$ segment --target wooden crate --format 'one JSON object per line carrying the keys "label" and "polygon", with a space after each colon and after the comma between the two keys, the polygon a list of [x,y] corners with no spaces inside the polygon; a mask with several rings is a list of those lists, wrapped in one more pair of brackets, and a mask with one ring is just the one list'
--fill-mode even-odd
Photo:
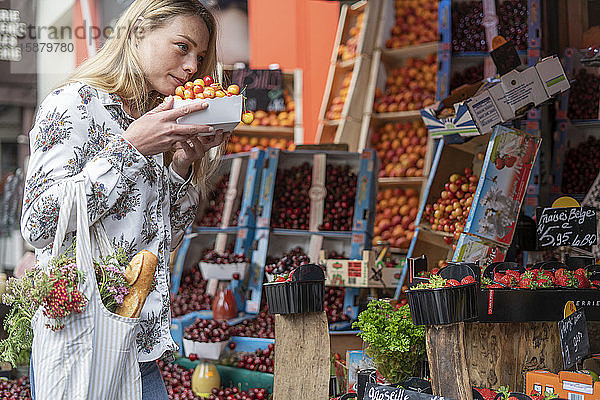
{"label": "wooden crate", "polygon": [[437,41],[410,46],[404,46],[396,49],[386,48],[386,41],[391,35],[391,31],[396,22],[396,17],[395,0],[383,0],[381,6],[380,17],[377,32],[376,47],[380,49],[385,53],[393,54],[396,53],[401,53],[404,51],[410,51],[411,48],[420,49],[429,47],[436,49],[432,51],[437,51],[438,42]]}
{"label": "wooden crate", "polygon": [[560,48],[572,47],[581,49],[598,44],[600,35],[600,6],[597,2],[585,0],[558,0],[558,8],[559,24],[558,24]]}
{"label": "wooden crate", "polygon": [[471,168],[476,176],[480,176],[483,164],[483,161],[478,160],[476,156],[478,152],[486,153],[487,146],[491,135],[486,135],[478,136],[467,142],[462,144],[446,144],[442,138],[434,156],[429,176],[425,190],[417,219],[418,226],[427,229],[432,229],[427,221],[423,221],[422,218],[426,204],[432,204],[436,202],[444,188],[445,184],[452,173],[458,173],[463,174],[464,168]]}
{"label": "wooden crate", "polygon": [[350,36],[350,31],[356,24],[357,19],[362,13],[363,17],[362,27],[358,35],[358,41],[355,56],[371,53],[376,45],[376,37],[377,29],[374,29],[378,22],[382,0],[363,0],[351,5],[346,4],[342,6],[333,50],[331,60],[331,64],[348,64],[349,60],[344,60],[339,57],[340,46],[344,45]]}
{"label": "wooden crate", "polygon": [[[303,114],[302,107],[302,96],[303,74],[301,69],[296,69],[289,71],[282,71],[284,90],[291,94],[293,103],[294,120],[294,124],[290,126],[249,125],[240,124],[235,128],[234,133],[241,136],[264,138],[270,138],[286,139],[292,142],[299,143],[303,143],[303,129],[302,118]],[[230,82],[232,71],[236,68],[231,65],[220,65],[224,82]],[[260,144],[258,146],[264,149],[269,146]]]}
{"label": "wooden crate", "polygon": [[260,228],[255,231],[255,235],[252,253],[250,276],[248,287],[246,306],[246,312],[253,314],[259,313],[262,295],[262,285],[265,275],[264,268],[266,264],[267,256],[279,257],[297,247],[301,247],[311,260],[311,262],[318,263],[320,250],[333,251],[351,257],[358,257],[370,244],[370,236],[365,233],[355,232],[323,232],[315,233],[282,229],[264,229]]}
{"label": "wooden crate", "polygon": [[331,151],[298,150],[293,152],[281,151],[277,149],[269,149],[262,178],[257,213],[257,228],[271,228],[272,209],[276,178],[279,169],[288,168],[301,165],[306,162],[310,164],[313,175],[311,191],[305,195],[310,198],[310,226],[306,231],[317,232],[323,217],[323,205],[326,193],[322,191],[323,185],[315,181],[315,177],[320,177],[319,181],[323,184],[326,165],[349,165],[351,169],[357,176],[357,191],[355,199],[352,229],[361,232],[366,232],[372,236],[372,216],[369,212],[373,203],[376,191],[376,182],[374,176],[377,165],[374,152],[370,151],[359,153]]}
{"label": "wooden crate", "polygon": [[[319,114],[319,121],[316,138],[316,143],[348,143],[350,151],[357,151],[356,138],[359,133],[364,98],[363,94],[366,88],[370,68],[371,54],[375,45],[376,36],[381,0],[371,0],[367,1],[361,1],[351,6],[346,5],[342,6],[336,39],[330,62],[330,66],[324,94]],[[357,17],[360,13],[364,13],[363,25],[359,34],[356,57],[341,61],[338,56],[340,47],[347,39],[349,30],[353,25]],[[339,96],[343,81],[349,73],[353,74],[346,89],[346,96],[339,119],[329,118],[327,114],[335,98]]]}

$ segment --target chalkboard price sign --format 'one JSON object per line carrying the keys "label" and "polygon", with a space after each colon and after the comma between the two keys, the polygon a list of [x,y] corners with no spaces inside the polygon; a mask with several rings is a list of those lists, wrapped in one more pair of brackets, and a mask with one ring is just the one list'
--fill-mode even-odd
{"label": "chalkboard price sign", "polygon": [[563,360],[564,368],[567,369],[571,367],[588,355],[590,351],[590,347],[586,321],[583,310],[578,310],[573,313],[562,320],[558,322],[559,331]]}
{"label": "chalkboard price sign", "polygon": [[538,247],[555,247],[562,246],[585,247],[597,245],[596,216],[596,209],[589,207],[561,207],[557,208],[538,208],[536,211],[536,221],[537,225],[536,232]]}
{"label": "chalkboard price sign", "polygon": [[285,100],[283,94],[283,77],[281,69],[273,70],[269,70],[261,69],[257,70],[251,69],[239,69],[233,71],[232,78],[232,82],[236,84],[242,88],[246,88],[245,94],[246,98],[246,109],[253,111],[259,110],[270,111],[281,111],[285,110]]}
{"label": "chalkboard price sign", "polygon": [[367,383],[363,399],[361,400],[450,400],[450,399],[425,393],[421,393],[409,390],[371,383]]}

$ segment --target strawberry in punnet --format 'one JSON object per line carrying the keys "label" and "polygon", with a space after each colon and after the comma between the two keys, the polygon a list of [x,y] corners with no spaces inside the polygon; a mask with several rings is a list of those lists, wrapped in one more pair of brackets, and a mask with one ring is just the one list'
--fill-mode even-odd
{"label": "strawberry in punnet", "polygon": [[494,390],[485,388],[476,388],[476,389],[481,395],[484,399],[485,400],[493,400],[497,394]]}
{"label": "strawberry in punnet", "polygon": [[519,288],[528,289],[532,289],[537,287],[533,280],[532,279],[525,277],[519,282]]}
{"label": "strawberry in punnet", "polygon": [[588,275],[587,271],[583,268],[579,268],[573,272],[575,273],[573,274],[578,275],[582,275],[587,277]]}
{"label": "strawberry in punnet", "polygon": [[563,287],[574,287],[577,285],[577,281],[575,278],[573,273],[563,268],[559,268],[555,273],[556,285]]}
{"label": "strawberry in punnet", "polygon": [[506,275],[511,276],[509,277],[513,278],[515,283],[519,282],[521,278],[521,274],[519,271],[513,270],[508,270],[507,272],[506,270]]}
{"label": "strawberry in punnet", "polygon": [[473,276],[467,276],[463,278],[460,283],[461,285],[465,285],[473,283],[475,283],[475,280]]}
{"label": "strawberry in punnet", "polygon": [[454,279],[449,279],[446,284],[446,287],[454,286],[458,286],[462,284],[461,283]]}
{"label": "strawberry in punnet", "polygon": [[499,277],[497,278],[499,279],[495,279],[496,282],[508,287],[511,287],[512,285],[512,280],[510,276],[508,275],[503,275]]}
{"label": "strawberry in punnet", "polygon": [[592,287],[596,289],[600,288],[600,281],[598,280],[593,280],[595,281],[591,281],[591,283]]}
{"label": "strawberry in punnet", "polygon": [[575,274],[575,278],[577,281],[577,288],[590,288],[591,286],[589,279],[585,275],[581,275]]}

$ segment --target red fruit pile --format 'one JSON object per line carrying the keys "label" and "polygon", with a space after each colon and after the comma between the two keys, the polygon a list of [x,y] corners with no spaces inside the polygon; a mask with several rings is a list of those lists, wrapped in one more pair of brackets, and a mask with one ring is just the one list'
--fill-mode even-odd
{"label": "red fruit pile", "polygon": [[248,262],[249,261],[244,254],[235,254],[227,251],[221,254],[212,249],[210,249],[203,255],[202,260],[204,262],[216,264],[227,264]]}
{"label": "red fruit pile", "polygon": [[345,43],[339,45],[338,52],[338,60],[343,61],[350,60],[356,56],[357,48],[359,37],[360,32],[363,26],[364,16],[364,12],[362,12],[356,16],[355,24],[348,30],[347,34],[347,38]]}
{"label": "red fruit pile", "polygon": [[456,2],[452,4],[452,47],[453,51],[487,51],[485,32],[483,24],[483,5],[481,1],[469,1],[465,2]]}
{"label": "red fruit pile", "polygon": [[438,23],[438,2],[429,0],[420,0],[409,2],[402,0],[395,0],[395,15],[396,21],[395,25],[391,30],[391,36],[386,42],[386,48],[396,48],[424,43],[433,42],[437,40]]}
{"label": "red fruit pile", "polygon": [[571,85],[569,96],[569,101],[568,118],[572,120],[587,119],[599,119],[600,85],[600,74],[591,72],[585,69],[579,69],[575,75],[575,80]]}
{"label": "red fruit pile", "polygon": [[600,150],[600,140],[590,136],[587,140],[574,148],[570,148],[566,153],[564,161],[562,176],[562,192],[570,194],[587,193],[594,181],[600,170],[600,160],[598,157]]}
{"label": "red fruit pile", "polygon": [[373,107],[374,112],[380,113],[419,110],[432,104],[435,102],[437,68],[436,55],[432,54],[423,59],[407,58],[403,67],[394,69],[387,75],[385,93],[377,87]]}
{"label": "red fruit pile", "polygon": [[274,344],[269,344],[267,349],[258,349],[252,354],[241,356],[239,360],[236,365],[236,367],[250,370],[267,373],[273,373],[274,369]]}
{"label": "red fruit pile", "polygon": [[357,175],[351,170],[350,166],[344,165],[332,166],[334,165],[327,165],[326,170],[326,182],[327,194],[325,200],[323,222],[319,228],[320,230],[331,231],[348,231],[352,230],[355,201],[356,193]]}
{"label": "red fruit pile", "polygon": [[463,70],[454,72],[451,79],[450,84],[450,90],[452,90],[466,84],[471,84],[479,82],[483,80],[484,76],[484,68],[483,64],[478,65],[469,67]]}
{"label": "red fruit pile", "polygon": [[230,326],[226,321],[218,322],[211,320],[207,320],[198,318],[193,324],[185,328],[183,337],[186,339],[198,342],[208,342],[212,343],[225,341],[230,339],[231,335],[230,330]]}
{"label": "red fruit pile", "polygon": [[424,213],[424,220],[430,222],[432,230],[455,234],[455,241],[463,230],[470,211],[473,198],[479,178],[473,174],[471,168],[465,168],[463,176],[456,173],[451,175],[448,182],[444,185],[444,189],[440,194],[440,198],[432,205],[427,203]]}
{"label": "red fruit pile", "polygon": [[[198,215],[196,222],[197,226],[210,227],[220,227],[225,203],[225,197],[228,186],[229,174],[226,174],[220,177],[211,194],[206,207],[202,215]],[[233,213],[233,217],[229,225],[233,226],[237,225],[240,210],[239,209]]]}
{"label": "red fruit pile", "polygon": [[259,400],[264,399],[268,397],[268,392],[263,388],[252,388],[247,391],[242,391],[236,387],[231,388],[212,388],[212,394],[207,398],[210,400],[252,400],[254,399]]}
{"label": "red fruit pile", "polygon": [[193,81],[187,81],[184,85],[176,87],[175,94],[175,99],[207,99],[228,97],[241,94],[239,86],[235,84],[229,85],[227,89],[225,90],[220,83],[215,83],[213,78],[207,75],[202,79],[197,79]]}
{"label": "red fruit pile", "polygon": [[422,176],[427,148],[427,130],[422,121],[416,121],[403,123],[399,122],[394,123],[390,122],[384,124],[377,129],[373,134],[371,138],[371,144],[376,150],[381,163],[380,177],[418,177]]}
{"label": "red fruit pile", "polygon": [[600,287],[600,281],[590,281],[588,272],[582,267],[574,271],[571,271],[561,268],[553,272],[548,270],[533,269],[527,270],[523,273],[513,270],[509,270],[504,273],[494,273],[493,281],[485,286],[490,289],[511,288],[531,289],[552,288],[580,288],[584,289]]}
{"label": "red fruit pile", "polygon": [[514,43],[518,50],[526,50],[528,43],[528,4],[527,0],[505,0],[498,4],[497,15],[499,19],[499,35]]}
{"label": "red fruit pile", "polygon": [[176,364],[168,364],[161,360],[157,361],[169,398],[173,400],[177,399],[184,400],[195,400],[200,398],[194,394],[191,388],[191,381],[194,369],[187,369],[180,365]]}
{"label": "red fruit pile", "polygon": [[373,245],[377,245],[378,242],[383,241],[389,242],[390,246],[398,248],[407,248],[412,240],[415,228],[414,221],[418,213],[419,198],[416,189],[389,188],[378,191],[374,232]]}
{"label": "red fruit pile", "polygon": [[242,321],[241,323],[231,327],[230,331],[232,336],[252,337],[261,338],[274,338],[275,328],[274,316],[265,311],[261,311],[255,319]]}
{"label": "red fruit pile", "polygon": [[336,287],[326,287],[325,291],[324,304],[324,311],[326,312],[329,324],[333,323],[345,321],[349,321],[350,319],[344,312],[344,305],[345,289]]}
{"label": "red fruit pile", "polygon": [[309,192],[312,180],[312,167],[308,162],[301,165],[292,167],[287,169],[278,169],[275,185],[272,215],[272,226],[276,228],[298,229],[307,230],[309,222],[310,203]]}
{"label": "red fruit pile", "polygon": [[194,311],[207,310],[211,309],[213,300],[212,296],[208,295],[206,292],[207,281],[203,279],[200,271],[196,269],[182,278],[180,287],[178,293],[171,299],[171,307],[172,317],[178,317]]}
{"label": "red fruit pile", "polygon": [[494,400],[497,394],[497,392],[491,389],[483,388],[475,388],[482,396],[484,399],[485,400]]}
{"label": "red fruit pile", "polygon": [[271,274],[275,274],[282,275],[289,272],[302,265],[309,264],[310,260],[301,247],[297,247],[287,253],[286,253],[280,258],[268,257],[267,264],[265,268],[265,272]]}
{"label": "red fruit pile", "polygon": [[0,379],[0,399],[15,400],[20,399],[27,400],[31,400],[31,391],[29,379],[28,377],[22,377],[16,380],[12,380]]}

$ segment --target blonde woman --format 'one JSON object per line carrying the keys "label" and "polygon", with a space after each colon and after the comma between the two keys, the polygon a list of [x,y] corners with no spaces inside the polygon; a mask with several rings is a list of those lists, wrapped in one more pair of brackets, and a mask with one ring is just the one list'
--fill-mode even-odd
{"label": "blonde woman", "polygon": [[[217,164],[207,156],[208,150],[224,143],[230,134],[219,131],[209,136],[197,136],[212,130],[209,126],[175,124],[176,119],[182,115],[207,108],[206,104],[173,109],[173,98],[161,104],[158,97],[172,94],[178,85],[213,72],[216,64],[216,23],[210,12],[197,0],[135,0],[118,21],[113,34],[98,53],[79,67],[67,83],[46,97],[39,108],[34,126],[30,133],[31,154],[26,182],[21,227],[24,238],[36,248],[36,259],[42,266],[49,260],[58,215],[62,187],[69,180],[83,178],[85,182],[90,225],[101,220],[113,245],[123,247],[131,256],[143,249],[153,252],[159,260],[155,277],[156,287],[149,295],[141,313],[141,321],[135,334],[142,379],[143,399],[169,399],[155,360],[170,356],[178,348],[170,336],[169,267],[169,252],[176,247],[195,214],[200,192],[206,189],[206,180]],[[75,228],[74,222],[64,244],[65,249],[71,245]]]}

